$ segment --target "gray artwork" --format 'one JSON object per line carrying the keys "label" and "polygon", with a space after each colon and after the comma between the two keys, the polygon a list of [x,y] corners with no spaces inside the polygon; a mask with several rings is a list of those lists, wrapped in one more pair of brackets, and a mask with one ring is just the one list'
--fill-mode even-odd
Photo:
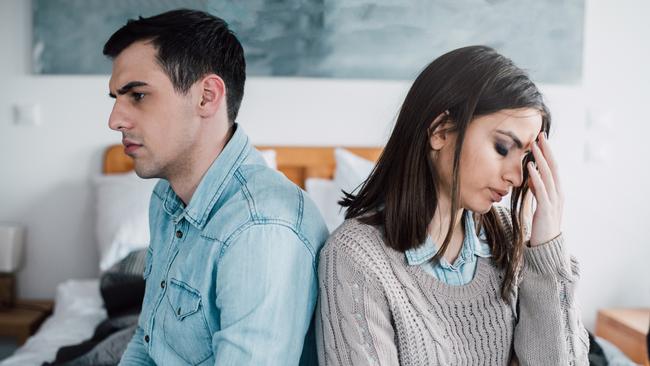
{"label": "gray artwork", "polygon": [[450,50],[467,45],[482,44],[493,47],[529,71],[535,80],[548,83],[574,84],[580,81],[582,72],[584,0],[379,0],[373,1],[349,0],[33,0],[34,39],[33,48],[33,68],[35,73],[50,74],[95,74],[110,73],[110,63],[101,53],[103,44],[113,32],[131,18],[153,15],[168,10],[181,7],[207,11],[226,20],[242,42],[246,53],[248,74],[254,76],[290,76],[373,79],[412,79],[433,59]]}

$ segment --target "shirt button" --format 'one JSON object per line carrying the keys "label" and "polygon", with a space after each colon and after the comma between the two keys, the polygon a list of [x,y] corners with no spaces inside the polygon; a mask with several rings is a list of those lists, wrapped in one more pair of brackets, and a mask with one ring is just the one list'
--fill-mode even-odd
{"label": "shirt button", "polygon": [[178,238],[182,238],[183,234],[182,231],[178,230],[177,232],[176,230],[176,237]]}
{"label": "shirt button", "polygon": [[146,343],[148,343],[150,339],[148,335],[145,335],[144,339]]}
{"label": "shirt button", "polygon": [[164,290],[165,286],[165,281],[163,281],[165,280],[161,281],[160,285],[162,289],[163,288]]}

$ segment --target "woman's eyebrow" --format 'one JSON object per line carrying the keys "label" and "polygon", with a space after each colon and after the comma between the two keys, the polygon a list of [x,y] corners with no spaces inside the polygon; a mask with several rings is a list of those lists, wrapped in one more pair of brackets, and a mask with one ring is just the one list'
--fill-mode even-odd
{"label": "woman's eyebrow", "polygon": [[496,130],[497,133],[508,136],[509,137],[513,140],[519,149],[523,149],[523,145],[521,141],[514,133],[510,131],[500,130]]}

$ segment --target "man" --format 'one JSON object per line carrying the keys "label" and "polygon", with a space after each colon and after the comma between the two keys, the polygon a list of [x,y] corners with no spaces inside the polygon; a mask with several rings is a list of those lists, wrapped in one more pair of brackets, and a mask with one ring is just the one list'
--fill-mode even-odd
{"label": "man", "polygon": [[176,10],[148,18],[133,19],[112,35],[104,47],[104,53],[114,61],[108,89],[115,102],[109,121],[110,128],[122,133],[125,152],[134,159],[136,173],[143,178],[162,178],[153,191],[150,207],[151,240],[145,267],[146,291],[137,329],[123,356],[121,364],[187,365],[191,364],[246,365],[298,365],[304,347],[302,363],[313,362],[313,338],[308,330],[317,297],[316,256],[328,233],[314,204],[281,174],[266,167],[260,153],[254,149],[240,126],[235,121],[243,94],[245,78],[245,62],[241,45],[223,20],[199,11]]}

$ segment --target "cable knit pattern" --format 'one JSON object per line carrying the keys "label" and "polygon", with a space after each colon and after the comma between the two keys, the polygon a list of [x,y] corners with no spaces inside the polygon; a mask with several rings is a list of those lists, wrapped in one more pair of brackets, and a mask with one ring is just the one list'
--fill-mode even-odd
{"label": "cable knit pattern", "polygon": [[[575,285],[578,278],[577,264],[566,253],[562,236],[536,247],[524,249],[524,262],[511,303],[503,301],[499,293],[504,271],[497,269],[490,258],[479,258],[475,276],[468,284],[460,286],[447,285],[416,266],[408,266],[404,254],[385,246],[382,232],[377,228],[363,224],[353,219],[347,221],[331,235],[320,255],[319,272],[320,296],[317,311],[317,346],[320,365],[507,365],[518,360],[521,365],[587,365],[588,339],[574,300]],[[499,215],[508,232],[512,233],[507,214],[503,209]]]}

